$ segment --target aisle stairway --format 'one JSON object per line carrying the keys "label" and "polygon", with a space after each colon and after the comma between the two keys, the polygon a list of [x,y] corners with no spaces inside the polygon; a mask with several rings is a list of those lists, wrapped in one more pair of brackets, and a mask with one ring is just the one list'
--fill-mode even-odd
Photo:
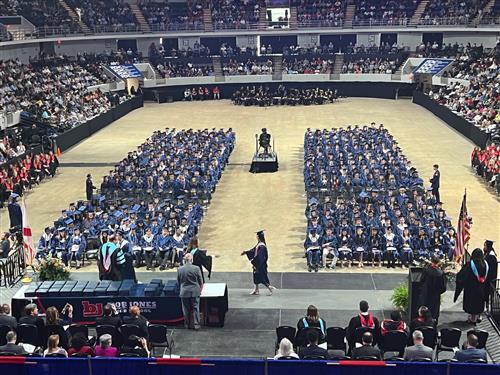
{"label": "aisle stairway", "polygon": [[225,77],[223,73],[222,67],[221,58],[220,56],[214,56],[212,57],[212,61],[215,77],[215,82],[223,82],[225,81]]}
{"label": "aisle stairway", "polygon": [[421,0],[416,9],[409,22],[409,26],[415,26],[419,25],[421,17],[425,10],[429,1],[430,0]]}
{"label": "aisle stairway", "polygon": [[282,55],[277,55],[273,56],[273,71],[272,80],[277,80],[281,81],[283,76],[282,65],[283,58]]}
{"label": "aisle stairway", "polygon": [[335,57],[334,66],[332,71],[330,74],[330,80],[339,80],[342,69],[342,68],[344,61],[344,54],[336,54]]}
{"label": "aisle stairway", "polygon": [[212,18],[212,14],[211,9],[207,8],[204,8],[203,11],[203,15],[204,31],[212,31],[214,30]]}
{"label": "aisle stairway", "polygon": [[68,14],[74,21],[74,22],[78,24],[80,29],[86,34],[90,34],[91,32],[90,28],[83,22],[80,20],[76,12],[67,4],[65,0],[58,0],[59,3],[62,8],[65,9]]}
{"label": "aisle stairway", "polygon": [[135,19],[136,19],[140,26],[140,30],[146,33],[152,32],[151,31],[151,29],[143,14],[141,9],[140,8],[137,4],[129,4],[131,11],[134,15]]}
{"label": "aisle stairway", "polygon": [[266,29],[267,23],[267,21],[266,8],[262,7],[259,10],[259,30],[262,30]]}
{"label": "aisle stairway", "polygon": [[356,5],[354,4],[348,4],[346,8],[346,11],[344,21],[344,27],[350,28],[353,24],[354,15],[356,7]]}
{"label": "aisle stairway", "polygon": [[296,7],[292,7],[291,9],[290,7],[290,14],[289,25],[290,29],[296,29],[298,28],[297,13],[297,9]]}
{"label": "aisle stairway", "polygon": [[484,16],[489,13],[495,4],[496,0],[489,0],[480,13],[473,19],[471,23],[473,26],[477,26],[481,21]]}

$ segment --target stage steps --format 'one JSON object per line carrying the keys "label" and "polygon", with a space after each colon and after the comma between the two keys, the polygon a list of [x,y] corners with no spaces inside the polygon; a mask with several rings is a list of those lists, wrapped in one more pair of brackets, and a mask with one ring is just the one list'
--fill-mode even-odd
{"label": "stage steps", "polygon": [[225,77],[223,73],[222,67],[221,58],[220,56],[214,56],[212,57],[212,61],[215,77],[215,82],[225,82]]}
{"label": "stage steps", "polygon": [[212,18],[212,14],[211,9],[207,8],[204,8],[203,11],[203,15],[204,31],[207,32],[212,31],[214,30]]}
{"label": "stage steps", "polygon": [[401,63],[401,64],[398,68],[391,76],[391,80],[394,81],[400,81],[401,79],[403,68],[405,66],[406,62],[408,59],[405,60],[405,61]]}
{"label": "stage steps", "polygon": [[282,65],[283,59],[282,55],[274,55],[273,58],[273,68],[272,81],[276,80],[281,81],[282,79],[283,73],[282,69],[283,71]]}
{"label": "stage steps", "polygon": [[422,0],[418,5],[416,9],[409,22],[409,26],[415,26],[419,25],[421,17],[425,10],[429,2],[429,0]]}
{"label": "stage steps", "polygon": [[266,29],[267,21],[267,10],[265,7],[261,7],[259,10],[259,24],[258,26],[259,30],[264,30]]}
{"label": "stage steps", "polygon": [[333,69],[331,73],[330,74],[330,80],[338,80],[340,79],[340,75],[342,71],[342,67],[344,62],[344,54],[335,54],[335,59]]}
{"label": "stage steps", "polygon": [[58,0],[59,3],[62,8],[65,9],[68,14],[79,26],[82,31],[86,34],[90,34],[91,32],[90,28],[82,21],[80,19],[75,10],[70,7],[66,2],[65,0]]}
{"label": "stage steps", "polygon": [[291,9],[290,7],[290,14],[289,25],[290,29],[297,29],[298,27],[297,13],[297,9],[296,7],[292,7]]}
{"label": "stage steps", "polygon": [[135,18],[139,24],[140,26],[140,30],[146,33],[150,33],[151,29],[142,12],[138,4],[134,4],[130,3],[129,6]]}
{"label": "stage steps", "polygon": [[344,23],[344,27],[349,28],[351,28],[353,25],[353,21],[356,8],[356,6],[351,0],[350,3],[347,5],[345,14]]}

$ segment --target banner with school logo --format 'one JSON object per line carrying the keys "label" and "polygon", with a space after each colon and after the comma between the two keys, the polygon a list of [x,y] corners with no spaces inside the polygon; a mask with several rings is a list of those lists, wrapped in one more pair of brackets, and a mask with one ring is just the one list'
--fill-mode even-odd
{"label": "banner with school logo", "polygon": [[429,74],[434,75],[439,73],[454,61],[450,59],[432,59],[428,58],[423,61],[413,72],[413,74]]}

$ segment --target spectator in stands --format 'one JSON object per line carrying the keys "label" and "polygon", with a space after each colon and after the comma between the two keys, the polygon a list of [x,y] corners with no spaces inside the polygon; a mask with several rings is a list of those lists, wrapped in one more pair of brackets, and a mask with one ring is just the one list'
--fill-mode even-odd
{"label": "spectator in stands", "polygon": [[94,350],[88,344],[88,340],[82,333],[78,333],[73,335],[71,339],[71,346],[68,350],[68,356],[73,356],[94,357]]}
{"label": "spectator in stands", "polygon": [[433,361],[433,355],[434,351],[432,348],[428,347],[423,344],[424,337],[421,331],[415,330],[412,335],[413,339],[413,345],[405,348],[403,360],[408,361],[429,360]]}
{"label": "spectator in stands", "polygon": [[135,354],[141,357],[149,357],[150,353],[147,342],[146,338],[133,335],[128,337],[125,343],[120,350],[120,353],[124,355],[129,354]]}
{"label": "spectator in stands", "polygon": [[95,356],[98,357],[117,357],[118,355],[118,349],[112,346],[112,336],[108,334],[104,334],[100,336],[99,341],[99,345],[96,345],[95,350]]}
{"label": "spectator in stands", "polygon": [[326,328],[327,326],[325,321],[320,316],[317,307],[313,305],[309,305],[307,309],[306,316],[300,319],[297,324],[297,330],[299,331],[303,329],[310,328],[317,328],[321,331],[322,337],[321,335],[320,342],[326,337]]}
{"label": "spectator in stands", "polygon": [[464,344],[462,349],[455,352],[454,359],[460,362],[465,362],[473,360],[482,360],[487,362],[487,354],[485,349],[478,349],[477,347],[479,342],[477,336],[473,334],[469,334],[467,337],[467,341]]}
{"label": "spectator in stands", "polygon": [[45,321],[39,316],[38,315],[38,308],[36,304],[32,303],[25,306],[25,310],[24,311],[25,315],[20,318],[18,323],[21,324],[27,324],[36,326],[38,329],[39,334],[40,334],[44,331],[45,325]]}
{"label": "spectator in stands", "polygon": [[0,263],[2,258],[4,259],[8,257],[10,252],[10,242],[9,237],[10,239],[10,233],[8,232],[3,232],[0,237]]}
{"label": "spectator in stands", "polygon": [[300,357],[293,351],[293,346],[289,339],[285,337],[281,340],[277,354],[274,357],[274,359],[285,359],[283,358],[292,359],[297,359]]}
{"label": "spectator in stands", "polygon": [[321,358],[324,359],[328,359],[329,355],[327,350],[318,346],[319,338],[319,333],[315,330],[309,330],[307,333],[308,346],[304,348],[300,348],[299,353],[300,359],[306,359],[310,358],[313,359],[317,359]]}
{"label": "spectator in stands", "polygon": [[359,304],[360,313],[356,316],[351,319],[347,328],[346,333],[346,338],[351,348],[355,347],[354,346],[356,335],[356,330],[362,327],[367,328],[371,330],[376,333],[380,331],[380,325],[378,319],[372,315],[369,311],[369,305],[367,301],[361,300]]}
{"label": "spectator in stands", "polygon": [[127,316],[123,316],[123,323],[138,326],[141,330],[144,338],[148,338],[149,334],[148,333],[148,328],[147,328],[149,324],[148,320],[143,316],[141,315],[141,311],[139,307],[137,306],[132,306],[129,311],[131,315]]}
{"label": "spectator in stands", "polygon": [[362,346],[353,348],[352,351],[352,359],[362,359],[373,358],[379,360],[381,359],[381,354],[379,349],[374,347],[373,344],[374,339],[372,333],[368,332],[365,332],[362,337]]}
{"label": "spectator in stands", "polygon": [[7,326],[14,330],[14,332],[17,327],[17,321],[15,317],[11,316],[10,315],[11,309],[10,311],[10,306],[7,304],[3,304],[1,305],[0,306],[0,326]]}
{"label": "spectator in stands", "polygon": [[408,333],[408,328],[406,324],[402,319],[399,311],[392,311],[390,315],[390,319],[385,319],[381,322],[380,326],[381,330],[381,335],[383,336],[389,332],[397,331],[398,332]]}
{"label": "spectator in stands", "polygon": [[6,339],[7,343],[5,345],[1,346],[0,347],[0,354],[4,355],[8,354],[19,355],[26,355],[27,353],[24,348],[23,346],[19,345],[16,344],[17,338],[15,331],[9,331],[6,335]]}
{"label": "spectator in stands", "polygon": [[117,312],[115,305],[110,303],[108,303],[104,306],[103,311],[103,317],[97,318],[96,321],[96,325],[108,325],[113,326],[117,328],[122,325],[122,321],[118,313]]}
{"label": "spectator in stands", "polygon": [[432,315],[429,309],[425,306],[421,306],[418,310],[418,315],[410,324],[410,330],[411,334],[413,332],[420,327],[435,327],[435,323],[432,317]]}
{"label": "spectator in stands", "polygon": [[47,349],[45,349],[44,353],[44,357],[51,356],[63,356],[68,357],[68,353],[67,352],[64,348],[60,347],[59,346],[59,337],[56,333],[56,335],[50,335],[48,338],[47,345]]}

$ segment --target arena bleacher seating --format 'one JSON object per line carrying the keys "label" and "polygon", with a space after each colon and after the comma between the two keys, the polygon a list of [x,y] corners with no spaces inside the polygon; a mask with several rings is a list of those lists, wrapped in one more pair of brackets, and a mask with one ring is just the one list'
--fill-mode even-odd
{"label": "arena bleacher seating", "polygon": [[346,2],[340,0],[322,1],[294,0],[291,4],[297,7],[297,21],[300,27],[316,27],[320,26],[325,27],[338,27],[342,25],[345,14],[345,10]]}
{"label": "arena bleacher seating", "polygon": [[471,155],[471,165],[477,175],[483,178],[486,183],[493,188],[497,194],[500,194],[500,145],[492,143],[482,150],[478,147],[474,148]]}
{"label": "arena bleacher seating", "polygon": [[129,29],[134,29],[136,25],[136,20],[130,9],[129,5],[121,0],[67,0],[67,2],[77,13],[82,21],[90,28],[95,30],[112,31],[121,31]]}
{"label": "arena bleacher seating", "polygon": [[418,4],[418,0],[407,0],[403,1],[387,0],[380,1],[378,0],[361,0],[356,2],[356,11],[354,17],[353,23],[361,25],[406,25],[413,14]]}
{"label": "arena bleacher seating", "polygon": [[215,29],[244,29],[249,27],[249,25],[258,23],[260,14],[260,10],[264,3],[260,0],[251,0],[247,1],[235,0],[215,0],[210,2],[210,6],[212,14],[212,22]]}

